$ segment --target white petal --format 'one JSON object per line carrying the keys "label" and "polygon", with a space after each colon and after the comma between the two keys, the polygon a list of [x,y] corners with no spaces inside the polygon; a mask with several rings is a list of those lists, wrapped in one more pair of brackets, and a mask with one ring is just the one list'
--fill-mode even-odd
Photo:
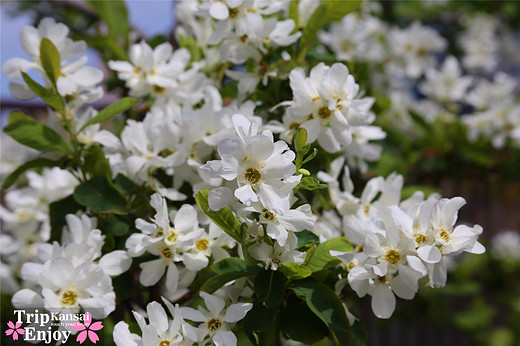
{"label": "white petal", "polygon": [[332,131],[330,128],[321,128],[320,132],[318,136],[318,142],[327,152],[332,153],[338,152],[341,148],[340,143],[336,140]]}
{"label": "white petal", "polygon": [[186,204],[185,203],[178,211],[174,219],[174,227],[182,231],[188,230],[198,226],[197,212],[193,206]]}
{"label": "white petal", "polygon": [[225,187],[219,187],[210,191],[208,199],[209,208],[214,211],[218,211],[231,203],[234,199],[233,195],[233,191],[229,188]]}
{"label": "white petal", "polygon": [[387,285],[376,285],[373,292],[371,304],[373,312],[378,318],[387,319],[392,315],[395,309],[396,300],[394,295]]}
{"label": "white petal", "polygon": [[114,326],[113,334],[113,338],[116,346],[138,346],[139,336],[130,332],[128,326],[125,322],[121,321]]}
{"label": "white petal", "polygon": [[81,85],[87,87],[91,87],[101,82],[104,76],[102,71],[99,69],[91,67],[84,67],[69,76],[76,84]]}
{"label": "white petal", "polygon": [[252,309],[253,306],[252,303],[236,303],[238,304],[233,304],[229,306],[224,317],[224,321],[233,323],[243,319],[246,315],[248,311]]}
{"label": "white petal", "polygon": [[170,292],[174,292],[177,290],[179,279],[179,273],[176,264],[172,261],[168,266],[167,274],[166,287]]}
{"label": "white petal", "polygon": [[427,245],[428,246],[423,246],[416,250],[420,258],[427,263],[436,263],[440,261],[442,255],[439,249],[435,246]]}
{"label": "white petal", "polygon": [[213,337],[213,341],[216,346],[236,346],[237,344],[237,339],[233,332],[229,331],[219,330]]}
{"label": "white petal", "polygon": [[218,315],[223,309],[225,305],[225,301],[221,298],[217,296],[209,294],[205,292],[201,292],[200,295],[204,300],[209,311],[216,315]]}
{"label": "white petal", "polygon": [[142,269],[140,276],[140,282],[145,286],[151,286],[157,283],[163,275],[165,271],[166,267],[163,260],[160,257],[159,259],[141,263],[140,266]]}
{"label": "white petal", "polygon": [[2,67],[2,71],[6,76],[7,78],[11,79],[15,79],[22,78],[21,71],[27,73],[31,69],[37,67],[34,63],[24,59],[20,58],[13,58],[6,61]]}
{"label": "white petal", "polygon": [[99,260],[98,264],[105,273],[110,276],[119,275],[122,273],[127,271],[131,266],[132,260],[128,254],[124,251],[120,250],[117,250],[106,254]]}
{"label": "white petal", "polygon": [[9,85],[9,90],[10,92],[15,98],[23,100],[29,100],[35,98],[37,95],[23,82],[10,82]]}
{"label": "white petal", "polygon": [[196,322],[205,322],[206,320],[206,316],[205,318],[204,314],[199,311],[189,307],[183,307],[181,308],[182,318],[190,320]]}
{"label": "white petal", "polygon": [[75,93],[77,89],[77,85],[72,78],[60,76],[57,81],[57,86],[59,94],[63,96],[73,94]]}
{"label": "white petal", "polygon": [[218,20],[224,20],[228,18],[229,14],[229,12],[227,6],[221,2],[216,2],[211,5],[209,11],[210,15],[214,18]]}
{"label": "white petal", "polygon": [[33,308],[43,307],[44,303],[43,299],[40,295],[33,291],[29,289],[22,289],[14,294],[12,298],[12,303],[14,307],[21,308],[28,308],[35,307]]}
{"label": "white petal", "polygon": [[197,252],[199,253],[184,253],[183,256],[183,262],[188,270],[194,271],[198,271],[204,268],[208,265],[208,259],[203,253]]}
{"label": "white petal", "polygon": [[168,318],[164,309],[158,302],[153,301],[147,305],[147,312],[150,324],[155,328],[160,335],[165,333],[168,328]]}
{"label": "white petal", "polygon": [[257,196],[254,192],[250,185],[245,185],[235,190],[234,195],[237,199],[239,199],[242,203],[246,205],[250,205],[252,201],[253,202],[257,202],[258,201],[258,197]]}
{"label": "white petal", "polygon": [[116,71],[121,72],[130,72],[134,70],[134,66],[128,62],[126,61],[109,61],[108,64],[109,68]]}

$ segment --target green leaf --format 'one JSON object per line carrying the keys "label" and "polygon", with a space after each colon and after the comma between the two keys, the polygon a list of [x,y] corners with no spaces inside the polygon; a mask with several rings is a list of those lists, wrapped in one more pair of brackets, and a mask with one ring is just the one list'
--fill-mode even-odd
{"label": "green leaf", "polygon": [[292,262],[291,263],[287,263],[279,267],[279,270],[288,278],[286,279],[295,280],[303,279],[310,276],[313,273],[310,269],[305,266]]}
{"label": "green leaf", "polygon": [[265,332],[271,329],[274,323],[277,319],[279,310],[278,308],[269,308],[263,305],[262,302],[257,300],[253,302],[253,307],[247,314],[245,318],[241,321],[244,330],[250,339],[257,345],[259,344],[260,337],[259,333]]}
{"label": "green leaf", "polygon": [[340,299],[330,288],[321,282],[311,281],[299,282],[296,286],[292,288],[293,292],[301,299],[305,302],[312,312],[325,323],[330,331],[334,341],[338,345],[349,345],[353,342],[349,322]]}
{"label": "green leaf", "polygon": [[346,238],[340,237],[336,237],[328,240],[318,245],[311,255],[312,255],[305,265],[313,272],[315,272],[332,267],[340,263],[340,260],[330,254],[330,250],[340,251],[345,252],[352,251],[352,246]]}
{"label": "green leaf", "polygon": [[5,190],[6,189],[13,185],[17,180],[19,176],[28,170],[36,168],[49,167],[57,166],[59,162],[44,158],[38,158],[24,163],[8,175],[5,179],[2,186]]}
{"label": "green leaf", "polygon": [[285,284],[286,280],[284,276],[281,272],[277,271],[269,270],[263,270],[256,274],[254,285],[254,290],[255,294],[259,300],[263,303],[263,305],[269,308],[276,308],[280,306],[284,297],[285,289]]}
{"label": "green leaf", "polygon": [[70,149],[68,145],[60,135],[50,128],[29,117],[22,118],[22,117],[18,112],[16,116],[11,116],[9,120],[14,120],[4,128],[4,132],[18,142],[37,150],[47,152],[57,152],[66,154],[70,153]]}
{"label": "green leaf", "polygon": [[121,191],[125,194],[134,194],[138,192],[140,188],[141,187],[124,175],[123,176],[120,172],[114,180],[114,185]]}
{"label": "green leaf", "polygon": [[344,17],[349,13],[354,11],[358,9],[362,2],[362,0],[350,0],[346,1],[330,0],[323,0],[328,6],[327,16],[326,20],[326,24],[327,24],[341,20]]}
{"label": "green leaf", "polygon": [[296,235],[296,236],[298,240],[296,248],[298,249],[307,244],[312,243],[316,243],[319,241],[319,237],[317,235],[310,231],[306,230],[302,230],[302,231],[293,233]]}
{"label": "green leaf", "polygon": [[201,59],[201,49],[196,39],[192,37],[188,36],[180,36],[179,41],[179,46],[186,49],[190,52],[192,62],[193,61],[200,61]]}
{"label": "green leaf", "polygon": [[409,111],[409,113],[411,117],[417,125],[423,129],[427,134],[431,134],[432,132],[432,128],[431,124],[428,124],[424,118],[420,115],[417,113],[413,111]]}
{"label": "green leaf", "polygon": [[120,221],[114,214],[109,214],[105,220],[104,226],[104,230],[113,235],[117,237],[119,237],[123,236],[127,234],[129,230],[129,226],[128,223]]}
{"label": "green leaf", "polygon": [[103,20],[107,25],[109,36],[115,38],[127,35],[129,31],[128,16],[128,11],[125,2],[122,0],[87,0],[87,2]]}
{"label": "green leaf", "polygon": [[77,203],[72,195],[65,198],[54,202],[49,204],[49,211],[51,232],[51,241],[59,241],[61,238],[61,234],[62,228],[66,225],[66,221],[65,216],[68,214],[75,214],[78,210],[83,209],[81,205]]}
{"label": "green leaf", "polygon": [[233,213],[230,207],[228,206],[216,211],[209,209],[208,198],[210,190],[201,190],[196,194],[195,199],[201,210],[219,227],[226,233],[238,242],[241,243],[241,226],[240,222]]}
{"label": "green leaf", "polygon": [[234,280],[244,277],[254,275],[262,269],[257,266],[248,266],[244,260],[234,257],[230,257],[213,264],[203,269],[199,272],[196,280],[192,283],[191,287],[193,291],[199,291],[201,290],[210,293],[212,293],[228,282]]}
{"label": "green leaf", "polygon": [[128,207],[126,198],[124,196],[106,176],[97,176],[76,187],[73,194],[75,199],[78,203],[91,209],[95,213],[105,213],[124,214],[128,213]]}
{"label": "green leaf", "polygon": [[10,124],[14,123],[18,121],[25,120],[30,121],[34,121],[36,120],[32,117],[21,111],[14,111],[10,113],[8,119],[8,124]]}
{"label": "green leaf", "polygon": [[294,188],[294,192],[295,192],[301,189],[310,191],[318,189],[323,189],[327,188],[328,185],[326,183],[322,183],[317,179],[313,177],[309,176],[307,176],[302,178],[299,184]]}
{"label": "green leaf", "polygon": [[105,176],[109,179],[112,175],[112,172],[107,158],[106,158],[101,146],[97,145],[91,145],[84,153],[84,160],[86,172],[90,173],[91,177],[98,176]]}
{"label": "green leaf", "polygon": [[318,152],[319,151],[315,148],[314,148],[312,153],[310,154],[306,157],[305,158],[301,163],[302,166],[306,163],[313,159],[317,154]]}
{"label": "green leaf", "polygon": [[21,72],[23,78],[25,82],[33,92],[49,105],[58,111],[62,111],[64,109],[64,105],[60,95],[55,92],[48,89],[44,87],[36,82],[28,75],[24,72]]}
{"label": "green leaf", "polygon": [[82,126],[80,131],[86,127],[94,124],[101,123],[107,121],[111,119],[115,116],[119,114],[124,112],[132,107],[140,101],[137,98],[125,97],[103,109],[95,116]]}
{"label": "green leaf", "polygon": [[307,140],[307,132],[305,128],[303,127],[299,127],[296,132],[295,136],[294,137],[294,142],[297,153],[301,153],[303,157],[306,153],[307,152],[302,152],[302,150]]}
{"label": "green leaf", "polygon": [[48,38],[42,38],[40,45],[40,57],[43,68],[47,76],[54,86],[55,86],[61,70],[60,63],[60,55],[58,50],[54,44]]}
{"label": "green leaf", "polygon": [[298,10],[299,0],[291,0],[291,2],[289,6],[288,17],[294,21],[295,25],[295,29],[296,31],[299,25],[299,14]]}
{"label": "green leaf", "polygon": [[353,340],[353,344],[356,345],[362,346],[367,344],[367,332],[364,327],[362,323],[359,321],[355,321],[353,325],[351,327],[352,336]]}
{"label": "green leaf", "polygon": [[291,298],[287,300],[287,305],[281,315],[281,327],[282,331],[289,339],[301,342],[307,345],[312,345],[328,336],[329,332],[327,327],[309,308],[307,304],[294,296],[291,296]]}

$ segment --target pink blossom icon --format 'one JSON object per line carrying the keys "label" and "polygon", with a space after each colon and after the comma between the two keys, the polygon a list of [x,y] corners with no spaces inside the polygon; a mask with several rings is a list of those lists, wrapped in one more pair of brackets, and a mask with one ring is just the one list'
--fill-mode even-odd
{"label": "pink blossom icon", "polygon": [[84,324],[79,322],[75,322],[72,327],[75,330],[80,332],[77,337],[76,341],[77,341],[81,344],[86,340],[88,335],[89,340],[95,344],[99,339],[99,338],[95,331],[102,330],[103,326],[101,321],[98,321],[91,324],[92,320],[91,314],[87,312],[85,316]]}
{"label": "pink blossom icon", "polygon": [[25,331],[23,328],[20,328],[22,324],[22,322],[19,322],[15,324],[13,322],[9,321],[7,324],[9,328],[6,332],[5,332],[7,336],[12,335],[13,339],[14,340],[18,340],[18,336],[19,334],[22,335],[26,332]]}

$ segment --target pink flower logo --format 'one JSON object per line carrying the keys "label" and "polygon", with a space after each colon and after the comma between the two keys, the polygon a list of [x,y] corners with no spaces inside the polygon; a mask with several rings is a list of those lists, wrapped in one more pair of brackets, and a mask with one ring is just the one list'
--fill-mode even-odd
{"label": "pink flower logo", "polygon": [[80,332],[77,337],[76,341],[77,341],[81,344],[86,340],[88,335],[89,340],[95,344],[99,339],[99,338],[95,331],[102,330],[103,326],[101,321],[98,321],[91,324],[92,320],[91,314],[87,312],[85,316],[84,324],[79,322],[75,322],[72,327],[75,330]]}
{"label": "pink flower logo", "polygon": [[23,328],[20,328],[22,324],[22,322],[19,322],[15,324],[13,322],[9,321],[7,324],[9,328],[6,332],[5,332],[7,336],[12,335],[13,339],[14,340],[18,340],[18,336],[19,334],[22,335],[26,332],[25,331]]}

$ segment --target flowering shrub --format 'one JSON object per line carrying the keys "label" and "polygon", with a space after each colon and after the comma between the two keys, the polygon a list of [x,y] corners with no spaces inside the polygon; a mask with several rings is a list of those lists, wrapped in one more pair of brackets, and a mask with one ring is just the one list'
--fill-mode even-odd
{"label": "flowering shrub", "polygon": [[[252,1],[230,0],[215,2],[177,2],[176,46],[164,41],[136,39],[128,26],[124,2],[87,1],[98,23],[80,40],[72,39],[68,27],[49,18],[22,30],[21,41],[30,58],[11,58],[2,68],[14,97],[21,99],[41,98],[48,106],[47,125],[20,111],[11,112],[2,140],[9,152],[1,160],[12,162],[1,175],[6,194],[2,209],[2,292],[11,294],[14,308],[36,307],[51,312],[92,310],[92,318],[111,320],[115,345],[239,344],[278,344],[286,339],[311,344],[327,337],[338,345],[363,344],[355,311],[351,313],[343,297],[371,297],[372,312],[381,319],[392,317],[397,298],[413,300],[420,286],[443,287],[446,283],[448,261],[464,252],[480,254],[486,250],[477,240],[483,227],[457,224],[457,212],[466,202],[463,197],[442,198],[439,194],[403,193],[404,177],[396,172],[374,177],[380,157],[401,139],[433,138],[448,125],[467,129],[468,141],[488,139],[495,148],[520,146],[520,116],[514,81],[504,73],[480,81],[462,71],[495,71],[498,51],[480,28],[497,24],[485,15],[468,19],[460,41],[462,60],[446,53],[448,43],[437,31],[417,21],[402,29],[379,20],[377,5],[358,1]],[[85,40],[102,53],[112,74],[87,65]],[[93,107],[108,89],[120,98],[100,110]]]}

